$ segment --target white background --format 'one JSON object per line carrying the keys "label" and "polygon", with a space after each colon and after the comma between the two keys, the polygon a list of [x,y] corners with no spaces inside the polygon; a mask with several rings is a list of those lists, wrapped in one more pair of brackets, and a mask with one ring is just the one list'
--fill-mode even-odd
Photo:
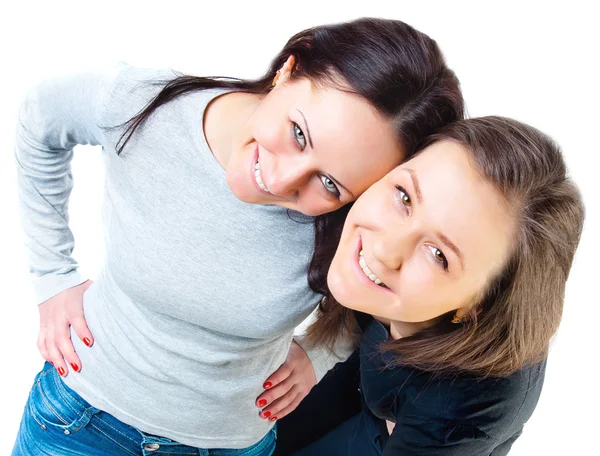
{"label": "white background", "polygon": [[[122,61],[148,67],[169,67],[194,74],[251,77],[259,76],[290,35],[310,26],[367,16],[378,16],[403,20],[436,39],[461,80],[470,115],[503,114],[529,123],[552,135],[562,145],[572,176],[581,188],[587,207],[586,226],[568,285],[563,322],[550,354],[545,386],[537,409],[511,455],[596,455],[600,405],[595,371],[599,345],[597,339],[600,301],[598,293],[600,250],[595,236],[600,234],[598,159],[599,92],[598,57],[600,37],[590,2],[533,3],[487,2],[391,2],[365,1],[355,6],[348,2],[304,1],[204,2],[200,1],[128,2],[104,1],[3,2],[0,12],[0,193],[1,208],[0,237],[0,292],[2,311],[0,338],[2,385],[0,392],[0,455],[9,454],[31,382],[42,362],[35,346],[38,321],[26,265],[17,208],[14,168],[12,158],[13,134],[18,106],[28,88],[44,78]],[[77,241],[75,256],[93,278],[102,256],[99,212],[102,171],[98,150],[81,149],[74,161],[75,188],[71,201],[71,218]]]}

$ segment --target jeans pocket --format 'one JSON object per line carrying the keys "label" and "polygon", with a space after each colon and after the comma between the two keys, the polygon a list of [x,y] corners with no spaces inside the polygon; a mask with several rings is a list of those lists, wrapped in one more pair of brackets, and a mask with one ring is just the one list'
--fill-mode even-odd
{"label": "jeans pocket", "polygon": [[92,416],[100,411],[93,407],[72,390],[65,385],[56,371],[50,364],[46,363],[43,370],[39,373],[30,392],[28,403],[29,410],[32,418],[43,430],[59,430],[67,435],[76,432],[88,424]]}

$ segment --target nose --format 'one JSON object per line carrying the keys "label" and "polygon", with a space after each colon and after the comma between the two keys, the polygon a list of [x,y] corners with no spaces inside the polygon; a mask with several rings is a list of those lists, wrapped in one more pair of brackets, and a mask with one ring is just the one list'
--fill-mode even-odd
{"label": "nose", "polygon": [[263,176],[265,180],[265,184],[274,195],[286,198],[292,198],[297,195],[298,191],[307,183],[312,174],[312,167],[306,156],[299,154],[281,154],[274,157],[274,167],[269,171],[267,176]]}
{"label": "nose", "polygon": [[406,221],[405,223],[382,227],[374,234],[373,238],[372,253],[375,259],[385,267],[391,270],[399,270],[415,249],[419,241],[418,227],[414,224]]}

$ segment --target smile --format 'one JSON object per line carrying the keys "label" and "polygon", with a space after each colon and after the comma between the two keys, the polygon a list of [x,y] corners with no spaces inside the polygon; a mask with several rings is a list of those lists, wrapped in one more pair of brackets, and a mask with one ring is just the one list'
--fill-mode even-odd
{"label": "smile", "polygon": [[383,283],[368,267],[363,255],[363,250],[361,249],[359,253],[359,264],[361,269],[367,278],[373,282],[377,285],[387,288]]}
{"label": "smile", "polygon": [[262,177],[260,171],[260,165],[258,160],[258,158],[254,168],[254,177],[257,184],[262,190],[268,193],[272,193],[270,191],[267,187],[263,182]]}

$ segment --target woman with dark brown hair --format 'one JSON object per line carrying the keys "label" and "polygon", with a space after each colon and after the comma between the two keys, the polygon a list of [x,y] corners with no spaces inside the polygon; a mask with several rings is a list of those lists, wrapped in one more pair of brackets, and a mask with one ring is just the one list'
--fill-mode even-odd
{"label": "woman with dark brown hair", "polygon": [[[307,270],[314,237],[314,224],[341,225],[345,212],[337,212],[414,151],[418,142],[444,125],[463,117],[463,102],[458,82],[434,40],[400,21],[366,18],[314,27],[292,35],[262,76],[255,80],[190,76],[174,72],[126,66],[46,81],[30,91],[20,110],[16,147],[20,202],[40,318],[38,349],[47,362],[35,378],[13,450],[13,456],[48,454],[185,454],[270,455],[274,451],[277,419],[288,414],[336,361],[315,350],[303,350],[301,338],[293,339],[293,330],[313,311],[322,296],[307,283]],[[93,284],[80,276],[73,256],[74,238],[69,226],[68,202],[73,183],[70,164],[75,146],[82,144],[102,146],[105,168],[103,223],[106,244],[105,263]],[[277,394],[279,409],[270,416],[259,396],[266,378],[294,355],[295,368],[285,380],[295,387]]]}
{"label": "woman with dark brown hair", "polygon": [[550,339],[559,327],[566,283],[583,224],[584,208],[577,187],[569,180],[560,150],[548,137],[531,127],[506,118],[487,117],[460,121],[431,137],[415,156],[391,172],[361,196],[350,211],[326,279],[330,292],[321,306],[322,317],[309,330],[314,342],[329,342],[346,329],[359,325],[363,331],[359,354],[363,411],[296,455],[424,455],[497,456],[507,454],[535,408],[541,391]]}

